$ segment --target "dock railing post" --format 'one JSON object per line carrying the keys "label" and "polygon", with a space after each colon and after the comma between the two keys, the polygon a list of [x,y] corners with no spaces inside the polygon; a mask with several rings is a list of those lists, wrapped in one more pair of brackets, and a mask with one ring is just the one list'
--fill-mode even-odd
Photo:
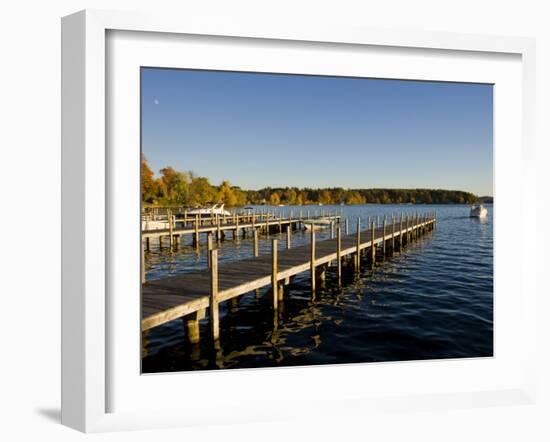
{"label": "dock railing post", "polygon": [[211,268],[211,253],[210,253],[213,249],[213,244],[212,237],[213,235],[211,231],[210,230],[207,234],[207,254],[208,260],[207,265],[208,263],[208,268]]}
{"label": "dock railing post", "polygon": [[256,257],[259,255],[258,250],[258,231],[255,227],[253,230],[253,256]]}
{"label": "dock railing post", "polygon": [[426,228],[428,219],[428,215],[426,215],[425,212],[422,216],[422,234],[425,235],[426,233]]}
{"label": "dock railing post", "polygon": [[391,254],[393,255],[395,251],[395,218],[393,212],[392,215],[392,230],[391,243],[392,241]]}
{"label": "dock railing post", "polygon": [[345,220],[345,232],[346,236],[349,235],[349,221],[347,217]]}
{"label": "dock railing post", "polygon": [[399,252],[400,254],[402,249],[403,251],[403,212],[401,212],[401,214],[399,218]]}
{"label": "dock railing post", "polygon": [[290,225],[287,225],[286,232],[287,241],[286,242],[286,248],[289,249],[291,248],[291,229]]}
{"label": "dock railing post", "polygon": [[172,213],[170,209],[167,210],[167,214],[169,229],[169,243],[170,251],[171,253],[174,249],[174,245],[173,244],[174,240],[173,235],[173,224]]}
{"label": "dock railing post", "polygon": [[278,290],[278,248],[277,239],[273,239],[272,242],[272,281],[273,303],[273,308],[275,312],[278,307],[278,297],[279,299]]}
{"label": "dock railing post", "polygon": [[141,283],[144,284],[145,284],[146,280],[145,271],[145,253],[144,249],[145,247],[143,239],[140,239],[141,245]]}
{"label": "dock railing post", "polygon": [[383,232],[382,238],[383,242],[382,243],[382,252],[384,259],[386,255],[386,215],[384,215],[383,222]]}
{"label": "dock railing post", "polygon": [[315,233],[314,226],[312,223],[311,228],[311,236],[310,234],[311,242],[311,249],[310,262],[311,284],[311,288],[312,292],[315,292],[316,287],[315,264],[316,253],[315,246]]}
{"label": "dock railing post", "polygon": [[330,239],[334,239],[334,221],[331,221],[330,226]]}
{"label": "dock railing post", "polygon": [[269,212],[268,212],[265,219],[265,223],[266,237],[269,238]]}
{"label": "dock railing post", "polygon": [[341,224],[340,220],[338,220],[337,227],[337,266],[338,284],[341,285],[342,268],[341,255],[341,241],[342,233]]}
{"label": "dock railing post", "polygon": [[219,317],[218,294],[218,249],[214,249],[210,251],[211,257],[210,287],[210,324],[212,336],[213,340],[219,340]]}
{"label": "dock railing post", "polygon": [[199,216],[197,213],[195,216],[195,238],[195,245],[198,250],[199,247]]}
{"label": "dock railing post", "polygon": [[360,221],[360,217],[358,217],[357,222],[356,243],[356,250],[355,271],[358,272],[360,271],[360,246],[361,242]]}
{"label": "dock railing post", "polygon": [[371,268],[374,268],[376,259],[376,255],[375,236],[375,230],[374,219],[371,226]]}

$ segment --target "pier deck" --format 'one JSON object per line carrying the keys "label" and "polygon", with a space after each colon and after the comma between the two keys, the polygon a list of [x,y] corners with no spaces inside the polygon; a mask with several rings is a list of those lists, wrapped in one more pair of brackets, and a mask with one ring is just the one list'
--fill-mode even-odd
{"label": "pier deck", "polygon": [[[361,264],[361,256],[370,249],[369,260],[372,266],[376,260],[376,249],[381,248],[384,255],[400,250],[406,244],[435,227],[436,218],[431,216],[404,219],[375,229],[373,223],[371,228],[343,236],[339,225],[336,238],[315,242],[315,232],[311,233],[312,240],[309,244],[283,250],[234,262],[224,263],[218,266],[217,257],[218,250],[211,250],[211,268],[182,275],[145,282],[142,286],[142,331],[147,330],[178,318],[189,316],[195,325],[198,341],[198,319],[204,318],[205,310],[215,303],[215,314],[210,313],[213,337],[217,338],[219,333],[217,304],[267,286],[273,286],[273,306],[277,310],[277,302],[282,300],[282,291],[279,285],[296,275],[307,271],[311,273],[312,290],[314,291],[316,278],[325,271],[328,263],[334,262],[340,278],[342,258],[351,255],[354,259],[354,266],[358,271]],[[272,248],[277,249],[276,238]]]}
{"label": "pier deck", "polygon": [[[305,219],[301,218],[271,216],[262,218],[240,217],[239,221],[235,222],[233,216],[226,219],[221,217],[218,219],[196,220],[192,218],[185,222],[179,218],[175,219],[174,224],[179,223],[184,224],[184,227],[176,227],[161,229],[142,230],[142,236],[143,239],[170,237],[171,234],[174,237],[188,235],[196,235],[208,233],[216,233],[230,231],[235,232],[236,237],[241,232],[258,228],[274,230],[279,229],[282,231],[288,225],[294,226],[305,223],[309,220],[321,219],[328,220],[338,220],[341,215],[329,215],[325,216],[316,216]],[[191,224],[191,227],[186,227],[185,224]]]}

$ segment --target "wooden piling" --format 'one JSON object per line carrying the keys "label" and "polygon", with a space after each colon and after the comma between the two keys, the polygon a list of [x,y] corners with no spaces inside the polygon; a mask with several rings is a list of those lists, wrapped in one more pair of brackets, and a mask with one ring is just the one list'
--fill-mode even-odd
{"label": "wooden piling", "polygon": [[174,226],[173,223],[173,219],[171,210],[168,210],[167,213],[169,229],[169,245],[171,253],[174,249],[174,245],[173,243],[174,241],[173,230]]}
{"label": "wooden piling", "polygon": [[186,329],[187,338],[190,344],[195,344],[199,343],[200,339],[200,325],[199,321],[201,315],[200,311],[196,311],[189,315],[183,317],[183,321]]}
{"label": "wooden piling", "polygon": [[356,239],[357,237],[356,244],[356,254],[355,267],[355,271],[358,272],[360,271],[360,246],[361,242],[360,238],[361,234],[360,229],[360,217],[358,217],[357,222],[357,226]]}
{"label": "wooden piling", "polygon": [[382,246],[382,254],[385,259],[386,253],[386,215],[384,215],[383,222],[383,227]]}
{"label": "wooden piling", "polygon": [[143,241],[140,241],[141,249],[141,283],[144,284],[145,284],[146,280],[145,267],[145,256],[144,245]]}
{"label": "wooden piling", "polygon": [[339,286],[341,284],[342,268],[341,246],[341,241],[342,237],[341,226],[340,220],[338,221],[337,230],[337,268],[338,282]]}
{"label": "wooden piling", "polygon": [[278,248],[277,239],[272,239],[272,275],[271,282],[272,280],[273,303],[273,309],[277,311],[278,305],[278,298],[279,300],[278,291]]}
{"label": "wooden piling", "polygon": [[258,246],[258,231],[255,227],[253,231],[253,253],[254,257],[257,257],[259,255]]}
{"label": "wooden piling", "polygon": [[208,232],[207,235],[207,260],[208,268],[211,268],[211,252],[213,249],[213,241],[212,236],[213,236],[212,232]]}
{"label": "wooden piling", "polygon": [[346,236],[349,235],[349,221],[347,217],[345,220],[345,232]]}
{"label": "wooden piling", "polygon": [[291,248],[291,226],[289,225],[287,225],[286,232],[287,239],[286,244],[286,248],[289,249]]}
{"label": "wooden piling", "polygon": [[199,246],[199,214],[195,215],[195,221],[194,225],[195,229],[194,239],[195,241],[195,245],[198,250]]}
{"label": "wooden piling", "polygon": [[375,240],[375,226],[374,221],[373,219],[371,226],[371,253],[370,260],[371,268],[374,268],[376,260],[376,248],[374,240]]}
{"label": "wooden piling", "polygon": [[311,284],[311,288],[312,292],[315,292],[316,287],[315,264],[316,250],[315,252],[315,231],[313,226],[312,224],[310,239],[311,237],[311,251],[310,262]]}
{"label": "wooden piling", "polygon": [[219,317],[218,294],[218,250],[216,249],[210,250],[211,256],[210,288],[210,324],[212,337],[215,341],[219,339]]}
{"label": "wooden piling", "polygon": [[392,242],[391,250],[391,254],[392,256],[395,252],[395,218],[393,214],[392,215],[392,227],[391,244]]}
{"label": "wooden piling", "polygon": [[400,229],[401,233],[400,236],[400,250],[401,252],[406,241],[406,217],[402,212],[400,219]]}

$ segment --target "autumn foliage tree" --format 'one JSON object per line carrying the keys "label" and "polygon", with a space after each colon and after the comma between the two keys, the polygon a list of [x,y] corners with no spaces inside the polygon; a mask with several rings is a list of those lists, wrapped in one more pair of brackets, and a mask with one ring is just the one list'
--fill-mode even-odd
{"label": "autumn foliage tree", "polygon": [[225,179],[219,186],[212,185],[207,178],[197,176],[192,172],[180,172],[171,167],[165,167],[159,171],[160,175],[156,178],[145,157],[141,158],[141,195],[143,203],[155,205],[167,205],[191,207],[203,206],[215,203],[222,203],[229,207],[236,207],[248,204],[270,204],[276,206],[282,203],[289,205],[324,204],[324,205],[345,203],[349,205],[370,203],[375,204],[432,204],[465,203],[470,204],[477,201],[478,197],[470,193],[461,191],[436,189],[359,189],[325,188],[320,189],[291,187],[279,188],[266,188],[258,190],[243,190],[233,185]]}

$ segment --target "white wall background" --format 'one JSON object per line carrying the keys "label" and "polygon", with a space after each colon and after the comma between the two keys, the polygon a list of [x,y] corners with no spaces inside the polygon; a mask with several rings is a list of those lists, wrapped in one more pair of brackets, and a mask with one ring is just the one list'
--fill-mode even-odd
{"label": "white wall background", "polygon": [[[317,1],[279,0],[270,2],[237,0],[200,2],[157,0],[153,3],[141,0],[56,0],[52,1],[12,0],[0,7],[0,202],[0,439],[5,440],[82,440],[85,436],[59,425],[60,285],[60,17],[84,8],[169,11],[174,14],[193,14],[226,17],[242,13],[253,20],[342,23],[375,27],[536,36],[538,47],[538,143],[539,219],[548,218],[548,209],[543,206],[543,187],[548,188],[548,150],[550,146],[547,125],[550,121],[550,16],[543,1],[528,0],[507,2],[492,0],[466,0],[447,2],[434,0],[352,1]],[[538,405],[371,416],[360,421],[355,418],[318,422],[293,422],[239,426],[94,435],[95,440],[149,440],[153,438],[201,438],[205,440],[317,440],[352,439],[445,441],[484,440],[550,440],[550,373],[548,312],[550,303],[541,295],[539,310],[540,396]],[[548,237],[539,235],[538,261],[540,293],[542,288]]]}

